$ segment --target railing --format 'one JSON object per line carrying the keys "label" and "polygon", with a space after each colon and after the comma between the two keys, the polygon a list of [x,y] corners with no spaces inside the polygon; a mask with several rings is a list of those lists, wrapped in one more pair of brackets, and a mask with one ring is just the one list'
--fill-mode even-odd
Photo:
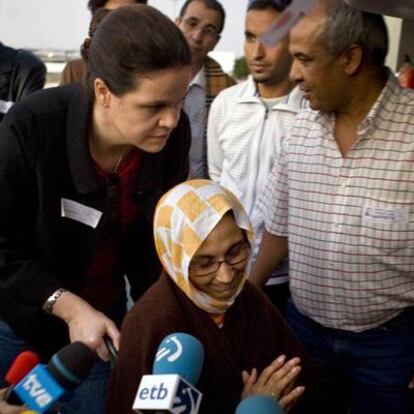
{"label": "railing", "polygon": [[60,83],[61,73],[64,67],[69,60],[75,59],[80,57],[79,51],[73,50],[31,50],[31,52],[41,59],[45,64],[47,68],[47,78],[45,87],[51,87],[56,86]]}

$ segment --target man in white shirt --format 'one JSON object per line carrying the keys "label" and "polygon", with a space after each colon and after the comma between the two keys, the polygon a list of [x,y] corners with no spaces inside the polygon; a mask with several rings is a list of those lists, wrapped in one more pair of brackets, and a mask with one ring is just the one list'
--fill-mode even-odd
{"label": "man in white shirt", "polygon": [[[253,0],[248,7],[245,23],[245,57],[251,74],[247,80],[220,93],[211,106],[208,125],[208,165],[210,178],[228,188],[240,199],[255,228],[258,242],[264,227],[264,213],[258,209],[258,200],[280,149],[280,144],[283,136],[291,126],[297,113],[305,103],[299,90],[292,91],[292,83],[289,79],[291,59],[288,49],[288,39],[284,39],[276,45],[267,45],[262,41],[261,37],[275,21],[290,2],[289,0]],[[288,295],[288,279],[287,260],[278,267],[269,280],[265,290],[269,297],[275,305],[282,309]],[[258,245],[253,247],[252,262]]]}
{"label": "man in white shirt", "polygon": [[189,118],[192,131],[192,141],[189,155],[192,178],[207,178],[206,122],[210,105],[219,92],[235,83],[233,79],[223,72],[219,64],[208,56],[209,52],[213,50],[220,39],[220,34],[224,28],[225,18],[225,12],[221,4],[216,0],[187,0],[182,7],[179,16],[176,20],[176,24],[180,28],[187,40],[192,52],[192,74],[193,78],[184,104],[184,109]]}

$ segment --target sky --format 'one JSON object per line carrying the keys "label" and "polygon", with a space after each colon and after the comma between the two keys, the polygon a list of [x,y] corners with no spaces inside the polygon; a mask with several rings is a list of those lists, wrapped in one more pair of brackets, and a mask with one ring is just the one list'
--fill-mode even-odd
{"label": "sky", "polygon": [[[58,50],[77,51],[87,32],[90,18],[90,14],[86,7],[87,0],[0,0],[0,41],[14,47],[48,50]],[[243,54],[243,30],[245,10],[248,0],[221,0],[227,15],[226,26],[219,43],[216,47],[216,51],[227,52],[233,52],[237,58]],[[172,18],[176,17],[184,0],[149,0],[148,4],[157,8],[167,15]]]}

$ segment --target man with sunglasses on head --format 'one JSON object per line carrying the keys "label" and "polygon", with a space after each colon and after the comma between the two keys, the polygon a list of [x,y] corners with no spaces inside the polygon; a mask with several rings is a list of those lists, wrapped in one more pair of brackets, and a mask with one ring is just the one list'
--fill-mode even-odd
{"label": "man with sunglasses on head", "polygon": [[184,109],[190,120],[192,132],[192,142],[190,150],[190,160],[191,176],[195,178],[207,178],[207,153],[206,134],[207,118],[211,102],[222,90],[235,84],[234,80],[225,73],[217,62],[208,56],[209,52],[213,50],[220,39],[220,35],[224,27],[225,19],[225,12],[222,5],[216,0],[187,0],[183,5],[175,22],[186,38],[192,51],[192,74],[193,78],[184,105]]}

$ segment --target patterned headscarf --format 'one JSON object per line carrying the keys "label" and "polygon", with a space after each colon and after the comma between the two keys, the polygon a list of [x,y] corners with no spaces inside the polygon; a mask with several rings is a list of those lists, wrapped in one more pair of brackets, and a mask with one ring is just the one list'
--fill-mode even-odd
{"label": "patterned headscarf", "polygon": [[248,217],[238,199],[229,191],[219,185],[208,180],[190,180],[178,185],[166,193],[159,201],[155,211],[154,222],[154,236],[157,253],[166,271],[176,284],[196,306],[212,314],[223,314],[232,304],[244,285],[246,276],[245,274],[236,293],[230,298],[226,300],[217,300],[196,288],[189,279],[189,264],[202,243],[227,212],[233,212],[236,223],[245,233],[250,243],[254,240],[254,233]]}

